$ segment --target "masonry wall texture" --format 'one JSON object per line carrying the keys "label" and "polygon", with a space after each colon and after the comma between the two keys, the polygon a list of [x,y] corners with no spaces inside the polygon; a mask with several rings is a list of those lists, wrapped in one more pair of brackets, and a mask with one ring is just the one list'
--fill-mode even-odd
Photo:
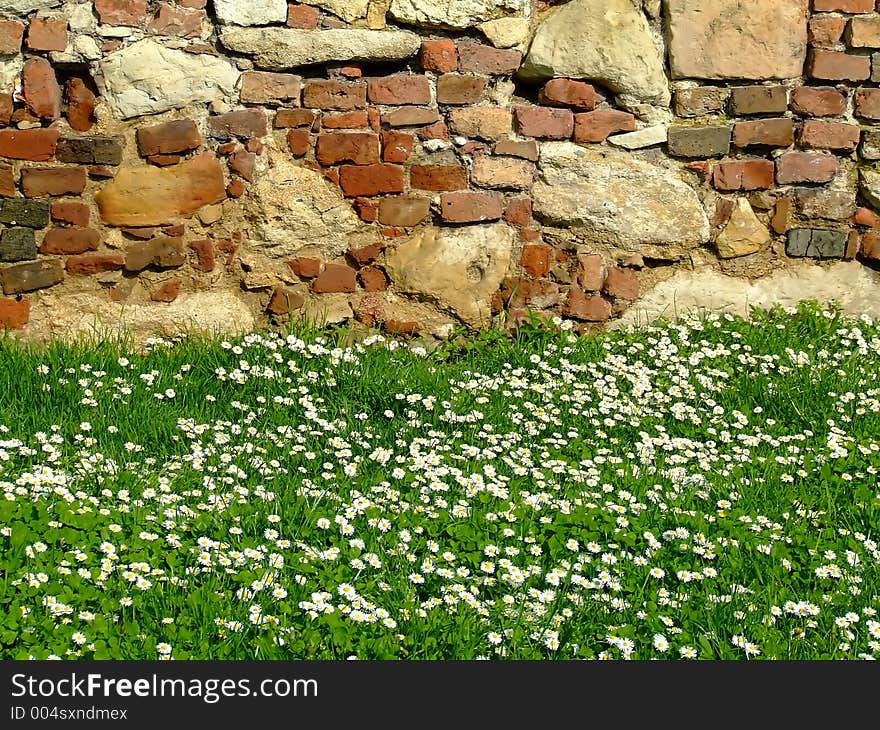
{"label": "masonry wall texture", "polygon": [[478,328],[535,314],[576,319],[584,329],[632,320],[641,300],[662,312],[660,295],[711,281],[756,292],[763,282],[824,280],[846,290],[842,260],[861,293],[880,279],[880,14],[874,0],[319,0],[299,4],[278,0],[0,1],[0,327],[34,340],[127,329],[139,337],[195,329],[244,330],[303,316],[335,323],[351,320],[397,333],[446,338],[457,324]]}

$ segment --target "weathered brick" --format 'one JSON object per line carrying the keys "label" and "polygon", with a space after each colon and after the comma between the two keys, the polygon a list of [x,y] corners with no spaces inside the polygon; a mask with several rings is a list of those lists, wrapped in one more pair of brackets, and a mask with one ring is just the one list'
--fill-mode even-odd
{"label": "weathered brick", "polygon": [[294,4],[290,4],[288,7],[287,26],[292,28],[301,29],[317,29],[320,19],[320,11],[316,8],[308,5]]}
{"label": "weathered brick", "polygon": [[522,61],[522,53],[516,50],[500,49],[470,41],[463,41],[458,44],[459,60],[459,67],[461,71],[497,75],[511,75],[517,71]]}
{"label": "weathered brick", "polygon": [[275,128],[288,128],[311,127],[314,123],[316,119],[316,113],[308,109],[278,109],[275,115],[273,124]]}
{"label": "weathered brick", "polygon": [[268,132],[268,118],[265,110],[254,108],[237,110],[214,116],[208,117],[208,126],[212,136],[223,139],[235,137],[249,138],[254,137],[264,137]]}
{"label": "weathered brick", "polygon": [[880,259],[880,235],[870,230],[861,237],[860,254],[864,257],[872,260],[876,260]]}
{"label": "weathered brick", "polygon": [[778,118],[776,119],[762,119],[753,121],[739,122],[734,125],[733,142],[735,147],[742,148],[757,146],[786,147],[794,143],[794,127],[791,118]]}
{"label": "weathered brick", "polygon": [[363,108],[367,107],[367,85],[361,82],[321,81],[307,82],[303,90],[303,106],[308,108],[342,110],[347,110]]}
{"label": "weathered brick", "polygon": [[430,210],[430,200],[426,198],[407,196],[388,198],[383,199],[379,205],[378,219],[381,224],[392,226],[410,227],[418,225],[426,219]]}
{"label": "weathered brick", "polygon": [[247,71],[242,74],[241,80],[240,101],[246,103],[278,105],[283,103],[288,104],[299,105],[302,88],[302,78],[293,74],[258,71]]}
{"label": "weathered brick", "polygon": [[410,168],[410,184],[412,188],[420,190],[441,191],[449,191],[466,189],[468,185],[468,178],[466,169],[459,165],[415,165]]}
{"label": "weathered brick", "polygon": [[880,89],[864,88],[860,88],[855,91],[854,100],[854,112],[856,117],[872,120],[880,120]]}
{"label": "weathered brick", "polygon": [[523,248],[520,260],[520,265],[529,276],[536,277],[546,276],[550,270],[552,255],[552,249],[548,246],[544,244],[527,244]]}
{"label": "weathered brick", "polygon": [[97,12],[100,22],[104,24],[119,26],[136,26],[143,25],[146,18],[147,0],[94,0],[95,11]]}
{"label": "weathered brick", "polygon": [[292,311],[298,310],[302,308],[305,302],[305,298],[297,292],[288,288],[282,287],[276,287],[273,291],[267,306],[267,313],[279,316],[288,314]]}
{"label": "weathered brick", "polygon": [[365,165],[379,163],[380,151],[379,136],[369,133],[356,133],[345,132],[341,133],[320,134],[317,139],[316,152],[316,158],[322,165],[329,166],[338,164],[342,162],[348,162],[358,165]]}
{"label": "weathered brick", "polygon": [[571,139],[574,129],[574,115],[571,110],[532,106],[514,106],[514,112],[518,131],[520,135],[548,139]]}
{"label": "weathered brick", "polygon": [[826,15],[812,16],[809,22],[809,27],[808,36],[810,44],[814,46],[827,47],[833,46],[839,42],[841,38],[847,23],[846,19],[838,16]]}
{"label": "weathered brick", "polygon": [[24,226],[37,229],[45,227],[49,222],[49,202],[41,200],[29,200],[18,198],[12,198],[0,201],[0,223],[11,225]]}
{"label": "weathered brick", "polygon": [[15,55],[21,53],[21,48],[24,29],[24,24],[16,20],[0,20],[0,56]]}
{"label": "weathered brick", "polygon": [[317,278],[312,281],[311,288],[314,293],[353,293],[356,289],[356,271],[347,265],[333,264],[327,264]]}
{"label": "weathered brick", "polygon": [[454,71],[458,68],[458,51],[453,40],[423,40],[420,55],[420,63],[425,70],[441,73],[448,73]]}
{"label": "weathered brick", "polygon": [[846,96],[836,89],[824,87],[798,87],[792,91],[790,106],[791,110],[799,114],[816,117],[839,116],[845,114],[846,104]]}
{"label": "weathered brick", "polygon": [[[113,137],[98,136],[94,137],[65,137],[57,140],[57,149],[54,153],[58,162],[95,165],[119,165],[122,160],[123,147],[121,138]],[[53,131],[57,139],[57,130],[48,129],[32,131]]]}
{"label": "weathered brick", "polygon": [[370,197],[385,194],[402,193],[404,189],[404,170],[402,166],[380,163],[371,165],[357,166],[344,165],[340,169],[340,184],[346,196],[351,197]]}
{"label": "weathered brick", "polygon": [[36,259],[37,253],[34,230],[28,228],[8,228],[0,232],[0,261],[7,262],[27,261]]}
{"label": "weathered brick", "polygon": [[833,12],[856,13],[864,13],[873,12],[875,3],[875,0],[813,0],[813,10],[816,12]]}
{"label": "weathered brick", "polygon": [[440,119],[440,115],[435,109],[431,109],[419,107],[403,107],[392,112],[382,113],[381,118],[381,123],[393,127],[421,127],[437,123]]}
{"label": "weathered brick", "polygon": [[799,132],[798,139],[799,145],[806,148],[819,149],[824,149],[850,152],[855,150],[860,142],[861,132],[860,126],[843,123],[813,120],[807,120]]}
{"label": "weathered brick", "polygon": [[631,113],[614,110],[598,110],[574,115],[573,141],[580,143],[597,143],[605,141],[610,135],[619,132],[635,131],[635,116]]}
{"label": "weathered brick", "polygon": [[394,131],[387,131],[382,133],[382,157],[383,161],[393,163],[403,163],[407,161],[413,151],[414,139],[413,135],[406,133]]}
{"label": "weathered brick", "polygon": [[67,47],[67,40],[68,21],[66,20],[34,17],[30,22],[26,42],[27,48],[32,51],[65,51]]}
{"label": "weathered brick", "polygon": [[795,190],[798,209],[803,216],[810,219],[821,218],[832,220],[846,220],[851,218],[856,211],[856,205],[855,192],[851,190],[836,190],[825,188],[804,188]]}
{"label": "weathered brick", "polygon": [[786,111],[788,103],[786,87],[780,86],[766,86],[752,85],[750,86],[735,87],[731,90],[730,103],[730,110],[733,115],[743,115],[781,113]]}
{"label": "weathered brick", "polygon": [[53,68],[45,58],[32,58],[25,63],[22,73],[22,85],[25,102],[28,109],[34,116],[47,120],[54,120],[60,118],[62,105],[62,93]]}
{"label": "weathered brick", "polygon": [[140,155],[145,157],[162,154],[171,154],[183,152],[198,148],[203,142],[199,129],[192,119],[182,119],[138,128],[136,132],[137,145]]}
{"label": "weathered brick", "polygon": [[538,94],[539,103],[544,105],[569,107],[579,111],[591,111],[605,99],[597,93],[591,84],[564,78],[549,80],[541,89]]}
{"label": "weathered brick", "polygon": [[832,258],[842,258],[846,252],[847,237],[846,232],[837,230],[797,228],[789,231],[786,246],[786,252],[789,257]]}
{"label": "weathered brick", "polygon": [[472,171],[473,180],[475,184],[484,187],[498,189],[526,189],[532,186],[535,175],[535,166],[526,160],[518,159],[508,159],[483,155],[477,155],[474,160]]}
{"label": "weathered brick", "polygon": [[[348,250],[347,255],[360,267],[373,263],[384,250],[386,246],[381,241],[370,245]],[[376,210],[378,215],[378,204]]]}
{"label": "weathered brick", "polygon": [[487,78],[479,76],[456,74],[449,73],[439,77],[437,83],[437,101],[441,104],[456,105],[475,104],[480,101],[487,86]]}
{"label": "weathered brick", "polygon": [[522,277],[508,277],[503,281],[499,295],[499,304],[503,302],[509,308],[526,307],[544,309],[554,307],[559,303],[560,297],[559,286],[554,282],[543,280],[535,280]]}
{"label": "weathered brick", "polygon": [[633,270],[617,267],[609,267],[606,273],[606,277],[602,289],[604,293],[616,299],[634,300],[639,297],[640,290],[638,277]]}
{"label": "weathered brick", "polygon": [[91,275],[113,271],[119,271],[124,268],[125,258],[119,254],[108,254],[106,255],[77,255],[68,257],[65,262],[65,268],[67,272],[72,275]]}
{"label": "weathered brick", "polygon": [[200,239],[189,243],[188,246],[196,255],[196,263],[194,267],[199,271],[207,273],[214,271],[216,261],[216,257],[214,247],[212,241],[208,239]]}
{"label": "weathered brick", "polygon": [[772,161],[760,159],[749,159],[722,163],[714,165],[712,170],[714,187],[719,190],[730,191],[767,189],[773,186],[774,178],[774,165]]}
{"label": "weathered brick", "polygon": [[165,2],[160,2],[157,8],[155,16],[148,26],[149,30],[159,35],[174,36],[185,38],[195,38],[201,35],[203,22],[206,18],[206,13],[202,10],[177,7]]}
{"label": "weathered brick", "polygon": [[534,162],[538,161],[540,154],[537,143],[533,140],[525,141],[503,140],[496,143],[493,148],[493,154],[498,155],[516,157],[529,160]]}
{"label": "weathered brick", "polygon": [[729,126],[725,125],[717,126],[695,127],[670,127],[667,132],[668,151],[670,155],[682,157],[705,158],[726,155],[730,149],[731,131]]}
{"label": "weathered brick", "polygon": [[498,140],[508,137],[512,131],[513,116],[510,110],[505,108],[488,106],[476,106],[472,107],[453,109],[449,115],[449,124],[453,132],[471,138],[489,140]]}
{"label": "weathered brick", "polygon": [[857,48],[880,48],[880,15],[855,17],[850,19],[847,36],[847,41],[849,46]]}
{"label": "weathered brick", "polygon": [[52,228],[47,231],[39,248],[39,252],[43,254],[80,254],[98,249],[101,239],[99,232],[95,229],[71,227],[73,228]]}
{"label": "weathered brick", "polygon": [[150,266],[161,268],[172,268],[181,266],[186,263],[181,237],[163,236],[152,239],[146,243],[129,246],[125,255],[125,270],[129,272],[138,272]]}
{"label": "weathered brick", "polygon": [[868,208],[862,207],[858,207],[853,216],[852,220],[855,225],[857,225],[874,228],[880,228],[880,217]]}
{"label": "weathered brick", "polygon": [[358,278],[363,289],[368,292],[373,292],[384,291],[388,285],[388,279],[384,271],[375,267],[367,267],[362,269],[358,273]]}
{"label": "weathered brick", "polygon": [[79,167],[59,167],[57,168],[22,168],[21,173],[21,184],[23,193],[27,197],[59,196],[69,194],[78,195],[84,192],[87,179],[85,168]]}
{"label": "weathered brick", "polygon": [[306,155],[311,145],[311,136],[309,131],[304,129],[289,129],[287,136],[287,141],[288,147],[294,157],[302,157]]}
{"label": "weathered brick", "polygon": [[67,102],[66,117],[71,128],[75,131],[86,132],[92,127],[96,120],[94,111],[96,102],[96,96],[81,78],[72,78],[67,81],[66,88],[66,98]]}
{"label": "weathered brick", "polygon": [[815,48],[812,52],[808,67],[810,77],[825,80],[841,80],[858,81],[870,79],[871,74],[871,59],[867,57],[851,55],[837,51]]}
{"label": "weathered brick", "polygon": [[320,275],[321,269],[321,263],[320,259],[308,257],[298,257],[289,261],[288,264],[295,275],[303,279],[313,279]]}
{"label": "weathered brick", "polygon": [[828,182],[834,178],[838,167],[838,160],[834,155],[826,153],[810,152],[789,152],[776,159],[776,179],[779,184],[804,183],[821,183]]}
{"label": "weathered brick", "polygon": [[16,182],[13,168],[9,166],[0,165],[0,197],[17,197],[18,193],[16,186]]}
{"label": "weathered brick", "polygon": [[502,198],[495,193],[473,192],[451,192],[441,195],[440,207],[443,220],[454,223],[465,223],[498,220],[502,218],[503,214]]}
{"label": "weathered brick", "polygon": [[674,94],[674,106],[675,114],[680,117],[690,118],[704,116],[721,112],[730,94],[729,89],[711,86],[696,87],[676,90]]}
{"label": "weathered brick", "polygon": [[612,312],[611,304],[601,296],[585,294],[578,289],[571,287],[563,307],[563,315],[586,322],[603,322],[610,319]]}
{"label": "weathered brick", "polygon": [[151,292],[150,297],[151,301],[165,303],[173,302],[180,294],[182,283],[181,279],[173,279],[161,283],[158,288]]}
{"label": "weathered brick", "polygon": [[431,91],[429,79],[423,75],[405,74],[397,74],[389,76],[370,79],[368,83],[368,99],[371,103],[386,105],[426,105],[431,103]]}
{"label": "weathered brick", "polygon": [[30,307],[30,302],[25,299],[20,300],[10,299],[0,299],[0,329],[23,329],[29,321]]}
{"label": "weathered brick", "polygon": [[50,206],[50,215],[53,222],[60,223],[64,223],[82,227],[87,226],[90,218],[90,211],[88,205],[82,203],[78,203],[65,201],[53,201]]}
{"label": "weathered brick", "polygon": [[244,149],[241,149],[230,155],[228,162],[231,170],[236,173],[249,182],[253,181],[256,167],[257,155]]}
{"label": "weathered brick", "polygon": [[6,295],[15,295],[50,287],[61,282],[65,276],[60,259],[46,259],[37,261],[17,264],[0,270],[0,283]]}
{"label": "weathered brick", "polygon": [[323,114],[321,121],[321,125],[323,129],[357,129],[369,127],[368,113],[363,110],[355,110],[353,111]]}
{"label": "weathered brick", "polygon": [[788,231],[791,220],[792,206],[792,202],[789,197],[785,196],[778,199],[774,207],[772,216],[770,222],[771,228],[778,234],[783,234]]}
{"label": "weathered brick", "polygon": [[604,264],[602,256],[597,254],[578,254],[577,258],[578,260],[575,276],[576,283],[583,291],[596,292],[600,291],[605,280],[605,275]]}

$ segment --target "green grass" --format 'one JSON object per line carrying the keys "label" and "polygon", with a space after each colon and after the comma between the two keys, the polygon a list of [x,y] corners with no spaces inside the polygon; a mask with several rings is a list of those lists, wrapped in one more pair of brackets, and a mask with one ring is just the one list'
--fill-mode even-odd
{"label": "green grass", "polygon": [[325,658],[549,658],[854,659],[880,656],[880,537],[880,325],[806,303],[796,311],[755,312],[752,322],[716,315],[580,339],[565,328],[524,327],[511,334],[494,331],[432,351],[375,337],[347,346],[347,333],[255,334],[229,342],[189,339],[136,355],[119,342],[29,349],[7,340],[0,348],[0,658],[236,659]]}

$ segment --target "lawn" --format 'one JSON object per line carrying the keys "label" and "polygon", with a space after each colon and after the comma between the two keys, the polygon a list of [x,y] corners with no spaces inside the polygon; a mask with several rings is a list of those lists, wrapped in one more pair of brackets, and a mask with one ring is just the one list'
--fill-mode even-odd
{"label": "lawn", "polygon": [[565,326],[493,332],[432,350],[375,335],[348,345],[345,332],[253,334],[233,340],[156,341],[140,355],[114,344],[24,348],[9,340],[0,345],[0,658],[127,659],[620,659],[867,659],[880,657],[880,490],[880,324],[807,303],[796,310],[757,311],[751,321],[715,314],[583,338]]}

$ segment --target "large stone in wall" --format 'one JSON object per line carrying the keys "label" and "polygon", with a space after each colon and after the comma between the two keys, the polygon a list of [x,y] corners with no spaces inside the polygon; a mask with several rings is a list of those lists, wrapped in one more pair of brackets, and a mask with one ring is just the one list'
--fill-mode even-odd
{"label": "large stone in wall", "polygon": [[303,252],[314,254],[326,259],[336,258],[347,250],[373,241],[368,227],[361,222],[337,186],[332,185],[319,173],[297,165],[289,156],[279,152],[269,151],[269,168],[260,174],[244,199],[244,215],[249,224],[252,250],[277,258],[289,258]]}
{"label": "large stone in wall", "polygon": [[229,23],[244,26],[257,26],[285,22],[287,18],[287,0],[214,0],[214,7],[218,20],[222,23]]}
{"label": "large stone in wall", "polygon": [[491,299],[498,290],[510,266],[515,238],[513,230],[503,223],[455,228],[425,228],[392,250],[386,252],[386,267],[395,286],[399,291],[424,297],[453,313],[466,323],[476,327],[489,325],[491,317]]}
{"label": "large stone in wall", "polygon": [[420,26],[455,28],[468,28],[480,23],[516,14],[523,15],[530,9],[531,0],[391,0],[390,13],[393,18],[403,23]]}
{"label": "large stone in wall", "polygon": [[23,17],[28,15],[34,11],[47,9],[56,7],[61,4],[61,0],[0,0],[0,16],[19,16]]}
{"label": "large stone in wall", "polygon": [[786,79],[802,76],[807,47],[807,24],[808,0],[666,0],[669,31],[669,53],[673,78],[724,79]]}
{"label": "large stone in wall", "polygon": [[535,217],[550,225],[572,229],[577,237],[589,243],[615,246],[656,258],[675,259],[710,239],[710,229],[708,219],[695,191],[685,182],[677,171],[638,159],[625,152],[583,147],[567,142],[542,144],[540,169],[543,177],[533,188]]}
{"label": "large stone in wall", "polygon": [[275,70],[279,70],[320,63],[351,61],[388,61],[403,60],[415,56],[421,46],[421,38],[412,32],[353,29],[307,30],[284,28],[229,28],[221,30],[221,44],[229,50],[251,56],[258,67]]}
{"label": "large stone in wall", "polygon": [[105,57],[98,65],[103,82],[103,94],[117,117],[124,119],[167,111],[195,102],[208,102],[234,94],[240,73],[230,61],[211,55],[190,53],[168,48],[151,40],[141,40]]}
{"label": "large stone in wall", "polygon": [[524,78],[537,79],[565,77],[594,80],[620,95],[656,105],[669,105],[670,95],[663,57],[655,42],[645,16],[632,0],[572,0],[549,14],[538,29],[520,73]]}
{"label": "large stone in wall", "polygon": [[119,226],[151,226],[167,224],[190,216],[203,206],[215,203],[225,198],[225,184],[222,163],[210,152],[205,152],[179,164],[164,168],[150,166],[122,167],[114,179],[109,182],[95,196],[103,222],[108,225]]}

